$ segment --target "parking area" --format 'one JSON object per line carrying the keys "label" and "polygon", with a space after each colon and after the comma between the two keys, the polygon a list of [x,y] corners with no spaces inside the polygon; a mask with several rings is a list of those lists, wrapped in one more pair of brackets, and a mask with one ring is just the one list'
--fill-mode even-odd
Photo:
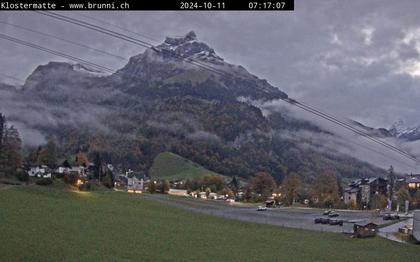
{"label": "parking area", "polygon": [[[314,223],[314,219],[322,217],[327,218],[329,217],[322,214],[324,210],[311,208],[274,208],[263,211],[257,211],[256,206],[243,205],[245,206],[233,205],[223,201],[218,201],[197,199],[156,194],[152,195],[145,193],[142,197],[196,212],[227,218],[259,223],[275,225],[286,227],[320,231],[337,232],[344,232],[345,226]],[[379,225],[386,222],[374,212],[368,211],[363,211],[339,210],[339,216],[332,219],[337,219],[345,221],[359,222],[364,221],[372,222]]]}

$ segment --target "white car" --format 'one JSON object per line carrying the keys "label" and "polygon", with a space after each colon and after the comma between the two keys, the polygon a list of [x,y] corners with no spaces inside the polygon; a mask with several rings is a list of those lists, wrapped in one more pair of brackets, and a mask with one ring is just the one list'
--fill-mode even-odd
{"label": "white car", "polygon": [[267,211],[267,207],[262,206],[258,206],[257,211]]}

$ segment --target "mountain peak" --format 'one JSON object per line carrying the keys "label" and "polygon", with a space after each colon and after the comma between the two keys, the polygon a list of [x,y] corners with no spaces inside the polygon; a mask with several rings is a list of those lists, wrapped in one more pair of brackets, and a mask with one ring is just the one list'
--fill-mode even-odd
{"label": "mountain peak", "polygon": [[165,57],[188,58],[193,58],[205,60],[215,62],[222,62],[223,60],[221,57],[217,56],[213,48],[209,47],[206,43],[199,41],[195,32],[190,30],[186,35],[182,36],[172,37],[166,37],[165,41],[161,44],[155,47],[157,50],[162,51]]}
{"label": "mountain peak", "polygon": [[178,45],[183,44],[190,41],[198,41],[197,36],[194,31],[190,31],[190,32],[185,35],[186,36],[170,37],[166,37],[165,41],[163,42],[169,45]]}

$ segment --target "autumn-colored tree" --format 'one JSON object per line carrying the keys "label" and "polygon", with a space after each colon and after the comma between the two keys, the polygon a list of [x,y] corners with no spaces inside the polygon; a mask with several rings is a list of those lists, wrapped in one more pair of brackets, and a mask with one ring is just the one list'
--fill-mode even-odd
{"label": "autumn-colored tree", "polygon": [[170,185],[168,181],[166,180],[160,180],[157,185],[158,190],[163,194],[167,194],[168,193],[170,189]]}
{"label": "autumn-colored tree", "polygon": [[313,196],[317,199],[319,204],[325,206],[329,207],[334,205],[339,202],[340,196],[339,187],[337,177],[334,171],[330,170],[326,170],[318,175],[315,179],[313,185]]}
{"label": "autumn-colored tree", "polygon": [[230,189],[227,187],[223,188],[220,192],[219,190],[219,194],[225,196],[229,197],[233,197],[234,196],[234,192]]}
{"label": "autumn-colored tree", "polygon": [[407,199],[410,203],[412,200],[412,199],[409,192],[405,187],[401,187],[396,193],[397,199],[397,203],[399,203],[401,207],[403,207],[405,206],[405,202]]}
{"label": "autumn-colored tree", "polygon": [[157,181],[153,181],[151,180],[148,186],[148,192],[152,194],[156,192],[156,186],[155,182]]}
{"label": "autumn-colored tree", "polygon": [[246,185],[244,189],[243,198],[243,200],[247,201],[251,201],[252,199],[252,189],[250,185]]}
{"label": "autumn-colored tree", "polygon": [[285,204],[290,205],[291,205],[295,202],[298,195],[298,191],[301,186],[301,180],[298,174],[292,172],[285,177],[282,183],[282,198]]}
{"label": "autumn-colored tree", "polygon": [[87,155],[81,152],[79,152],[76,156],[76,161],[75,161],[77,165],[82,166],[88,167],[87,166],[89,165],[89,161],[87,156],[85,156]]}
{"label": "autumn-colored tree", "polygon": [[382,209],[386,207],[387,205],[387,200],[386,196],[385,196],[381,194],[374,194],[371,199],[370,202],[370,208],[373,209]]}
{"label": "autumn-colored tree", "polygon": [[412,204],[415,209],[419,209],[420,207],[420,190],[417,190],[412,198],[412,202],[413,202]]}
{"label": "autumn-colored tree", "polygon": [[273,191],[276,187],[276,183],[274,179],[269,173],[265,172],[258,172],[251,178],[250,183],[252,190],[258,194],[260,194],[263,199],[265,199],[270,196]]}

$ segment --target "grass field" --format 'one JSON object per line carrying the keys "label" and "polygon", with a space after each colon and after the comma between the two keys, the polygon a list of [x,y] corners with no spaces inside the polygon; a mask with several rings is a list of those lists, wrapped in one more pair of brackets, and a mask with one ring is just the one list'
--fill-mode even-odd
{"label": "grass field", "polygon": [[187,261],[420,261],[420,246],[404,245],[378,238],[368,239],[352,239],[347,236],[337,234],[287,229],[278,227],[242,222],[193,213],[146,200],[140,195],[115,192],[89,193],[79,193],[31,186],[16,188],[0,191],[0,261]]}
{"label": "grass field", "polygon": [[202,176],[211,175],[220,175],[216,173],[211,171],[210,171],[199,165],[193,162],[178,155],[169,152],[165,152],[160,154],[155,158],[152,166],[149,171],[150,176],[155,179],[184,179]]}

